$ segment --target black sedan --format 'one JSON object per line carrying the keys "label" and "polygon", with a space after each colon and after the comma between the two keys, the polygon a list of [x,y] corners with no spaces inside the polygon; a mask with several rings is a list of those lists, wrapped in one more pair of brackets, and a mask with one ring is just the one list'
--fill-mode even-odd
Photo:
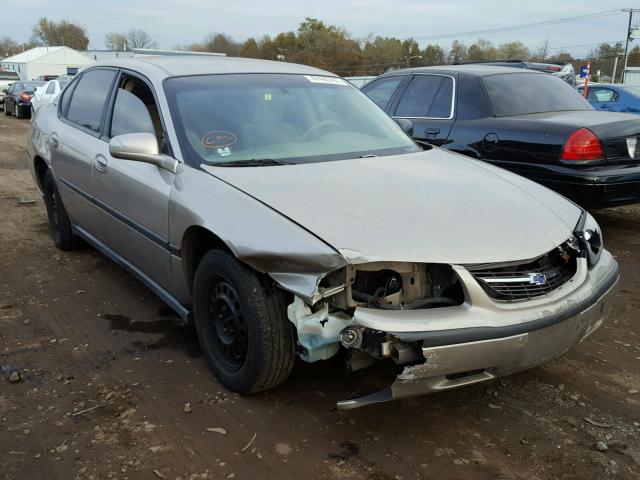
{"label": "black sedan", "polygon": [[409,119],[413,125],[412,135],[416,140],[440,146],[502,167],[538,182],[564,195],[586,208],[599,208],[640,202],[640,120],[637,115],[597,111],[569,85],[558,78],[540,72],[482,65],[455,66],[418,68],[392,72],[382,75],[362,88],[363,92],[395,119]]}
{"label": "black sedan", "polygon": [[36,88],[42,86],[46,82],[40,81],[30,81],[26,82],[19,81],[12,83],[5,95],[4,102],[4,107],[5,115],[9,115],[13,114],[18,118],[27,118],[30,116],[31,108],[31,100]]}

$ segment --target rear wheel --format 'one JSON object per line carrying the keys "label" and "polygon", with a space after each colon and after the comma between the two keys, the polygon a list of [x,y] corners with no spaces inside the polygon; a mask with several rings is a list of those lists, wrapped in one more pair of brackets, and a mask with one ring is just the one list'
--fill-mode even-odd
{"label": "rear wheel", "polygon": [[52,237],[56,246],[60,249],[66,251],[77,249],[81,244],[80,239],[73,234],[71,227],[71,223],[50,170],[47,170],[44,175],[43,182],[44,201],[46,206],[49,224]]}
{"label": "rear wheel", "polygon": [[4,109],[5,115],[10,116],[11,114],[11,113],[8,108],[8,105],[5,101],[4,105]]}
{"label": "rear wheel", "polygon": [[194,320],[199,340],[209,366],[222,384],[231,391],[245,394],[253,393],[273,387],[283,382],[289,375],[295,361],[295,343],[292,325],[286,315],[287,295],[266,278],[258,275],[239,262],[229,253],[219,250],[212,250],[203,257],[197,269],[194,281],[193,294]]}
{"label": "rear wheel", "polygon": [[19,105],[16,105],[15,110],[16,108],[15,115],[16,113],[16,118],[21,119],[26,118],[26,114],[24,108]]}

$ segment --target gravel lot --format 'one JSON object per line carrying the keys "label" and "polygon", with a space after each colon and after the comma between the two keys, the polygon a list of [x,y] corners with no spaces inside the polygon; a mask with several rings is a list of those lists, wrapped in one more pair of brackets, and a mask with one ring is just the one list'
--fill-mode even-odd
{"label": "gravel lot", "polygon": [[245,398],[225,391],[209,373],[192,330],[180,327],[175,315],[132,277],[90,247],[74,253],[57,252],[49,236],[43,203],[25,166],[24,149],[29,121],[1,116],[0,129],[0,478],[5,479],[244,479],[320,478],[384,480],[389,479],[568,479],[640,479],[640,248],[640,207],[630,207],[594,212],[604,231],[605,245],[616,255],[622,270],[621,286],[610,321],[570,354],[548,365],[494,383],[342,413],[335,410],[335,402],[367,387],[366,373],[345,375],[335,361],[311,365],[298,363],[290,380],[279,389]]}

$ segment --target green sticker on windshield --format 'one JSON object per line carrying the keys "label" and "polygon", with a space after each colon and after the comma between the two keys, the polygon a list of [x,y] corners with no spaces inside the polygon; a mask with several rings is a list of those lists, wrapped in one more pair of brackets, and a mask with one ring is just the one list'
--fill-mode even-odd
{"label": "green sticker on windshield", "polygon": [[272,93],[265,93],[264,96],[264,100],[267,101],[272,101]]}

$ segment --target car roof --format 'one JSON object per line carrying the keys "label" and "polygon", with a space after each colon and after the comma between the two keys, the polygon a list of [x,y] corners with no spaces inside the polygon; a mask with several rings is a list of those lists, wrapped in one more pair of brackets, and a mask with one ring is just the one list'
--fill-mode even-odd
{"label": "car roof", "polygon": [[148,56],[125,59],[115,59],[96,62],[91,68],[99,66],[109,66],[130,69],[151,75],[157,78],[190,75],[217,74],[244,73],[272,73],[295,74],[326,75],[335,76],[334,74],[315,68],[292,63],[244,58],[217,56],[164,55],[162,56]]}
{"label": "car roof", "polygon": [[527,69],[515,68],[507,66],[499,66],[480,64],[467,64],[465,65],[448,65],[412,68],[399,70],[385,73],[385,75],[416,73],[431,73],[454,74],[463,73],[468,75],[481,77],[485,76],[501,74],[544,74],[543,72]]}

